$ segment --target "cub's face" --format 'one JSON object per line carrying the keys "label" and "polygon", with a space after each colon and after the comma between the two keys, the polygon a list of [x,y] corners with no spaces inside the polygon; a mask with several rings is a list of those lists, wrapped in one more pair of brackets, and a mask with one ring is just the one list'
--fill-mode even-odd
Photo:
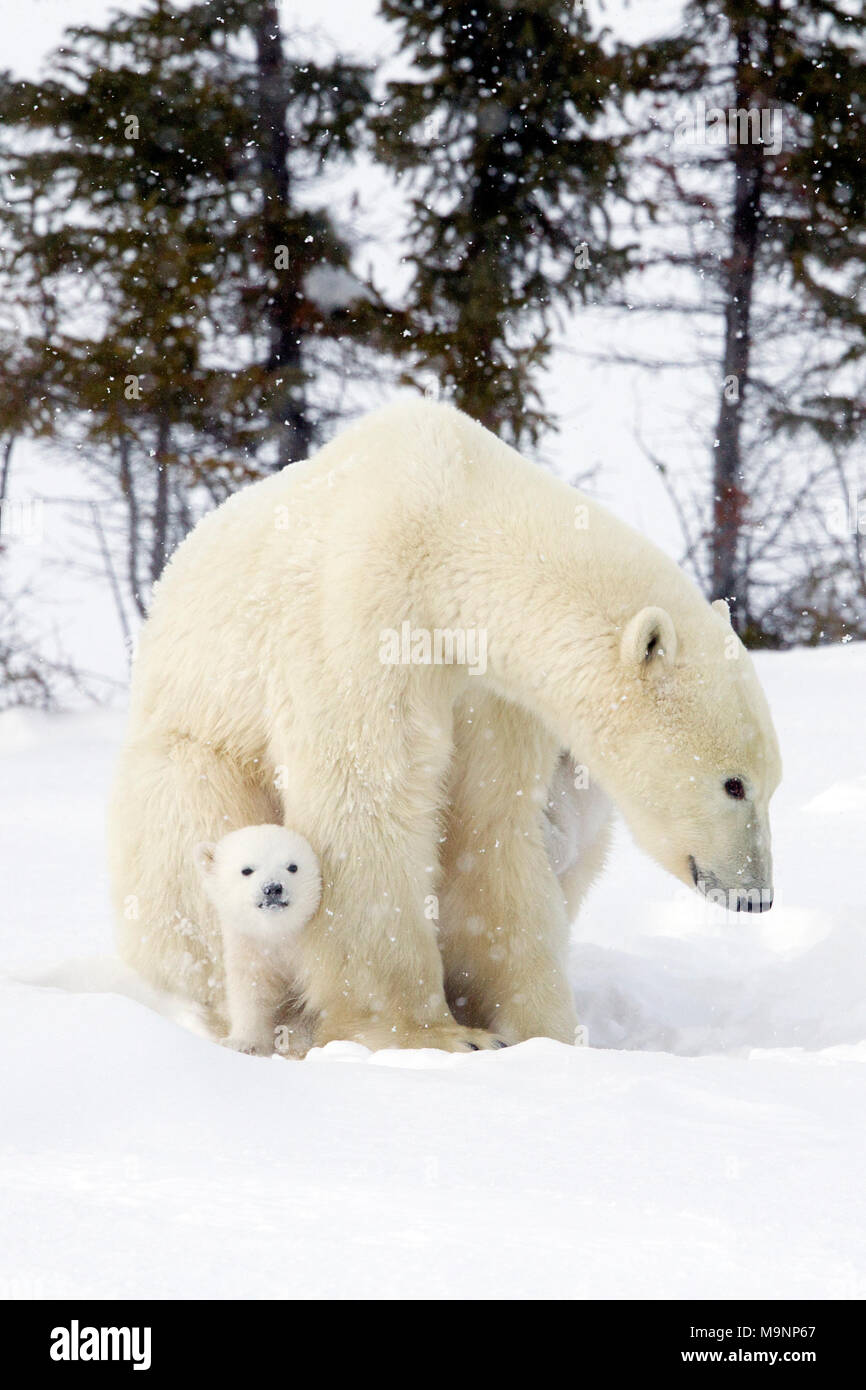
{"label": "cub's face", "polygon": [[228,834],[215,844],[200,844],[196,850],[196,859],[207,893],[224,922],[261,937],[300,930],[317,910],[322,892],[318,858],[304,836],[276,825],[247,826]]}

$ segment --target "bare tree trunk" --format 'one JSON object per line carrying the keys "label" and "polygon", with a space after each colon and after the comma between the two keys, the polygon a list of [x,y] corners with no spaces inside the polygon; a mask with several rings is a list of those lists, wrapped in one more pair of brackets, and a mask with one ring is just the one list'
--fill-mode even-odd
{"label": "bare tree trunk", "polygon": [[193,528],[193,519],[190,512],[186,484],[179,472],[174,478],[173,497],[173,512],[174,516],[173,537],[175,545],[179,545]]}
{"label": "bare tree trunk", "polygon": [[0,472],[0,505],[6,499],[11,467],[11,458],[16,436],[14,434],[10,434],[3,448],[2,465],[2,472]]}
{"label": "bare tree trunk", "polygon": [[138,566],[141,541],[140,530],[140,516],[130,460],[130,449],[129,440],[126,435],[121,435],[118,442],[120,463],[119,478],[122,493],[126,501],[127,513],[127,573],[129,589],[136,609],[142,618],[147,617],[147,609],[141,593]]}
{"label": "bare tree trunk", "polygon": [[[455,404],[494,433],[501,434],[510,422],[502,408],[503,393],[497,369],[497,351],[501,352],[502,328],[497,316],[496,308],[487,295],[471,291],[466,307],[471,316],[472,355],[464,359],[460,379],[456,384]],[[496,249],[485,243],[483,236],[476,231],[469,240],[462,269],[465,281],[471,286],[488,258],[497,255]],[[477,228],[490,217],[490,206],[493,201],[492,180],[483,178],[473,194],[470,206],[470,214]],[[463,325],[456,331],[465,341],[468,329]]]}
{"label": "bare tree trunk", "polygon": [[[285,243],[285,224],[290,205],[290,184],[288,166],[290,139],[286,124],[287,74],[276,0],[260,0],[255,28],[257,59],[260,133],[259,144],[263,201],[262,224],[262,251],[265,273],[272,276],[277,247]],[[270,349],[267,368],[276,375],[271,407],[278,440],[278,467],[307,456],[311,450],[313,434],[307,406],[298,314],[301,286],[291,266],[278,272],[277,288],[270,300]]]}
{"label": "bare tree trunk", "polygon": [[91,514],[104,566],[120,623],[127,660],[131,659],[132,649],[132,640],[120,586],[111,556],[100,514],[99,504],[93,500],[90,504]]}
{"label": "bare tree trunk", "polygon": [[[740,562],[740,538],[748,496],[741,455],[741,432],[744,403],[748,384],[755,263],[761,229],[764,170],[764,147],[753,140],[732,145],[735,189],[731,244],[727,270],[722,394],[714,450],[713,483],[714,505],[710,563],[713,597],[724,597],[732,603],[732,615],[736,628],[742,632],[747,618],[746,575]],[[750,107],[757,83],[757,74],[752,65],[752,32],[744,23],[737,34],[736,103],[738,110]]]}
{"label": "bare tree trunk", "polygon": [[169,476],[168,471],[170,440],[170,424],[167,416],[162,413],[158,416],[156,458],[157,476],[150,572],[151,582],[156,583],[160,576],[167,560],[167,541],[169,518]]}

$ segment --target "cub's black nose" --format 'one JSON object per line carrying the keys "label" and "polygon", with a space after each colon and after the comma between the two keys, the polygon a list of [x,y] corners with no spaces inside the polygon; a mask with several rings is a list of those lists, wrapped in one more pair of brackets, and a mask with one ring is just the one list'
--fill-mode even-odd
{"label": "cub's black nose", "polygon": [[262,891],[264,896],[270,898],[276,898],[281,896],[282,892],[282,886],[279,882],[273,881],[264,885]]}

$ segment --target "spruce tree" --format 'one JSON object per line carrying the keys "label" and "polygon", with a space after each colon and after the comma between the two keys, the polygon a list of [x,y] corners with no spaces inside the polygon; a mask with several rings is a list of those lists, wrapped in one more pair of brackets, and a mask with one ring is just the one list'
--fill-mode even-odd
{"label": "spruce tree", "polygon": [[566,0],[424,0],[382,0],[381,14],[398,28],[400,49],[418,71],[390,84],[374,126],[379,158],[412,187],[407,259],[413,274],[400,330],[419,381],[434,378],[463,410],[516,443],[533,442],[550,421],[540,402],[536,378],[548,355],[554,312],[601,293],[628,260],[625,247],[615,245],[608,216],[615,197],[624,192],[621,143],[605,119],[622,96],[623,55],[594,31],[585,11]]}
{"label": "spruce tree", "polygon": [[7,274],[14,284],[34,405],[25,420],[11,418],[21,393],[0,389],[0,430],[45,428],[45,401],[54,429],[67,426],[101,457],[108,457],[129,512],[129,582],[140,609],[171,548],[193,519],[188,494],[202,483],[217,500],[244,478],[308,453],[318,425],[304,343],[358,330],[351,314],[335,315],[308,292],[311,270],[349,267],[350,249],[325,209],[296,203],[291,168],[309,169],[352,149],[367,97],[365,72],[340,60],[325,65],[285,57],[274,6],[261,0],[219,0],[187,6],[152,0],[135,14],[118,13],[106,26],[70,29],[46,82],[0,82],[0,171]]}

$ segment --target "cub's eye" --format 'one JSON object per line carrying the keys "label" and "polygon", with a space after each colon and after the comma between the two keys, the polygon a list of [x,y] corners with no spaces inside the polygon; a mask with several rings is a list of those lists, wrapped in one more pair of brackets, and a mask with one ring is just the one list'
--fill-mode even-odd
{"label": "cub's eye", "polygon": [[244,867],[241,871],[244,876],[247,876],[253,873],[253,869],[250,867]]}
{"label": "cub's eye", "polygon": [[744,799],[746,794],[744,784],[742,780],[738,778],[731,778],[726,781],[723,788],[729,797],[738,800]]}
{"label": "cub's eye", "polygon": [[297,873],[298,866],[294,863],[288,864],[288,872],[293,873]]}

